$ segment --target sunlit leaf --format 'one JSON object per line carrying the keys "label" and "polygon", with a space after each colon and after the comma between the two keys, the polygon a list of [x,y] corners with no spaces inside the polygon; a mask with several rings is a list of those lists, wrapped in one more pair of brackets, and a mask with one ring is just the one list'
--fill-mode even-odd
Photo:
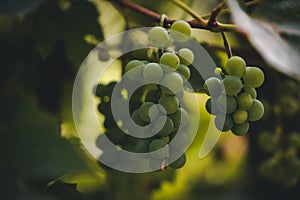
{"label": "sunlit leaf", "polygon": [[[287,24],[283,25],[282,21],[278,22],[278,26],[275,22],[271,23],[265,20],[264,21],[252,18],[251,18],[243,11],[235,0],[228,0],[227,2],[232,14],[233,20],[240,30],[242,32],[247,35],[248,38],[252,44],[267,62],[274,67],[279,71],[287,75],[295,78],[300,80],[300,70],[299,66],[300,62],[300,52],[299,33],[300,29],[299,25],[299,21],[295,21],[291,24]],[[284,32],[289,36],[289,40],[285,39],[280,35],[280,31]],[[270,16],[270,14],[266,14],[266,16]],[[277,12],[277,15],[282,15]]]}

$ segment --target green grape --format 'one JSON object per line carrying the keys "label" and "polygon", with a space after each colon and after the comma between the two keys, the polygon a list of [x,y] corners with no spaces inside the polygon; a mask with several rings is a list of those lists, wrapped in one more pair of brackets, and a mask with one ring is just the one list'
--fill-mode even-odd
{"label": "green grape", "polygon": [[141,61],[137,60],[133,60],[131,61],[126,65],[125,69],[126,75],[130,80],[137,81],[142,79],[143,75],[143,69],[144,63]]}
{"label": "green grape", "polygon": [[260,133],[258,137],[258,143],[261,148],[266,152],[269,153],[274,153],[279,147],[279,141],[277,137],[273,134],[267,131],[264,131]]}
{"label": "green grape", "polygon": [[178,159],[169,164],[169,166],[173,168],[173,169],[177,169],[181,168],[185,165],[186,161],[186,155],[184,154],[182,154]]}
{"label": "green grape", "polygon": [[289,145],[293,146],[297,148],[300,148],[300,133],[299,133],[293,132],[295,133],[291,133],[288,137],[288,141]]}
{"label": "green grape", "polygon": [[[162,136],[166,136],[170,134],[172,132],[174,125],[173,120],[168,117],[167,116],[165,123],[163,127],[158,133],[158,134]],[[159,117],[158,120],[161,121],[162,121],[162,117]]]}
{"label": "green grape", "polygon": [[216,106],[213,110],[212,104],[215,104],[213,105],[217,106],[216,104],[216,100],[212,99],[214,98],[209,98],[206,102],[205,106],[208,113],[213,114],[211,115],[216,115],[218,112],[219,111],[215,108],[217,108]]}
{"label": "green grape", "polygon": [[151,102],[146,102],[141,105],[141,106],[138,110],[139,117],[144,121],[146,122],[150,122],[152,117],[152,119],[153,119],[157,117],[159,114],[159,110],[158,106]]}
{"label": "green grape", "polygon": [[238,77],[229,75],[230,76],[226,76],[223,80],[224,85],[225,89],[227,95],[232,96],[236,95],[241,91],[242,87],[243,86],[241,81]]}
{"label": "green grape", "polygon": [[189,39],[189,38],[191,34],[191,26],[186,21],[182,20],[178,20],[172,24],[170,29],[170,33],[173,39],[178,42],[184,42]]}
{"label": "green grape", "polygon": [[110,140],[112,142],[115,144],[119,144],[122,143],[126,136],[126,134],[118,127],[112,127],[114,128],[107,129],[105,133],[106,135]]}
{"label": "green grape", "polygon": [[248,111],[248,120],[251,121],[257,121],[263,117],[264,113],[264,107],[262,103],[258,100],[257,99],[253,99],[253,103],[251,107]]}
{"label": "green grape", "polygon": [[258,98],[257,97],[257,93],[255,89],[255,88],[244,86],[243,90],[247,93],[254,99]]}
{"label": "green grape", "polygon": [[178,68],[180,64],[180,60],[178,56],[175,53],[167,52],[163,54],[160,58],[159,62],[162,66],[165,71],[167,72],[174,71]]}
{"label": "green grape", "polygon": [[181,124],[182,127],[183,126],[187,125],[189,122],[189,115],[186,110],[182,108],[178,108],[178,110],[174,113],[169,116],[171,118],[174,123],[174,127],[179,128]]}
{"label": "green grape", "polygon": [[161,82],[163,86],[167,88],[172,91],[172,93],[176,94],[183,90],[183,80],[181,76],[176,72],[168,72],[170,73],[166,73]]}
{"label": "green grape", "polygon": [[220,75],[224,73],[223,72],[222,68],[218,67],[216,68],[215,68],[214,72],[216,75]]}
{"label": "green grape", "polygon": [[234,124],[232,118],[232,116],[230,115],[226,115],[225,117],[225,121],[223,118],[225,116],[219,115],[217,115],[215,119],[215,125],[218,130],[223,131],[223,132],[228,131],[232,128]]}
{"label": "green grape", "polygon": [[179,101],[177,97],[173,95],[162,95],[159,100],[159,104],[162,105],[168,115],[176,112],[179,107]]}
{"label": "green grape", "polygon": [[148,140],[141,140],[137,143],[136,148],[137,149],[135,149],[137,153],[145,153],[149,152],[149,150],[150,142],[152,141]]}
{"label": "green grape", "polygon": [[249,128],[249,122],[246,122],[242,124],[234,124],[232,128],[231,129],[232,133],[238,136],[240,136],[244,135],[248,132]]}
{"label": "green grape", "polygon": [[237,100],[239,109],[243,110],[247,110],[246,111],[250,109],[253,103],[253,100],[250,94],[248,93],[241,93],[238,97],[238,99]]}
{"label": "green grape", "polygon": [[162,79],[164,72],[162,68],[159,64],[155,63],[148,63],[150,64],[146,64],[143,69],[143,74],[144,78],[148,81],[154,82],[158,82]]}
{"label": "green grape", "polygon": [[169,136],[162,136],[160,139],[164,140],[167,144],[168,142],[169,144],[170,138]]}
{"label": "green grape", "polygon": [[237,77],[242,78],[245,72],[246,67],[246,63],[243,58],[242,58],[238,56],[233,56],[226,62],[225,69],[229,76],[230,75],[237,76]]}
{"label": "green grape", "polygon": [[146,126],[147,124],[148,123],[143,120],[142,119],[139,115],[139,110],[135,110],[132,114],[131,119],[132,117],[132,119],[137,125],[142,126]]}
{"label": "green grape", "polygon": [[243,110],[236,110],[233,114],[232,118],[233,118],[234,123],[238,124],[242,124],[246,122],[248,118],[248,112]]}
{"label": "green grape", "polygon": [[243,77],[244,82],[246,86],[255,88],[259,87],[263,84],[264,80],[264,74],[262,70],[257,67],[246,67],[246,69],[245,73]]}
{"label": "green grape", "polygon": [[186,65],[182,64],[180,64],[179,68],[178,66],[177,72],[181,73],[179,74],[182,75],[184,81],[190,80],[189,79],[191,74],[190,70]]}
{"label": "green grape", "polygon": [[[152,141],[149,146],[149,152],[151,152],[151,156],[156,159],[163,159],[169,156],[169,147],[168,147],[166,142],[164,140],[158,139],[156,139]],[[165,147],[167,148],[162,148]]]}
{"label": "green grape", "polygon": [[180,57],[180,62],[185,65],[188,66],[192,64],[194,60],[194,53],[192,52],[193,51],[187,48],[183,48],[179,50],[178,53],[179,59]]}
{"label": "green grape", "polygon": [[145,97],[145,102],[147,102],[158,103],[159,95],[159,91],[157,90],[152,90],[148,91],[148,92]]}
{"label": "green grape", "polygon": [[228,95],[223,94],[219,96],[216,102],[217,103],[217,107],[218,111],[223,112],[227,112],[225,113],[230,114],[232,113],[237,109],[237,105],[236,98],[232,96],[228,96]]}
{"label": "green grape", "polygon": [[204,87],[206,94],[210,95],[212,97],[217,97],[221,94],[222,90],[222,83],[218,78],[214,77],[211,77],[207,79],[204,84]]}
{"label": "green grape", "polygon": [[148,34],[148,39],[151,45],[153,45],[155,47],[164,47],[169,40],[169,36],[167,30],[162,27],[156,26],[151,29]]}

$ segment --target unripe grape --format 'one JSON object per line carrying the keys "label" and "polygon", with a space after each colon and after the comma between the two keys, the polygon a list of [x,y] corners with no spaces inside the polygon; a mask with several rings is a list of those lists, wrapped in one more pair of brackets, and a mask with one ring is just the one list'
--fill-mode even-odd
{"label": "unripe grape", "polygon": [[241,93],[238,97],[238,105],[239,109],[244,110],[249,110],[251,107],[253,103],[253,100],[250,94],[246,93]]}
{"label": "unripe grape", "polygon": [[179,101],[177,97],[173,95],[162,95],[159,100],[159,104],[162,105],[165,110],[167,114],[172,114],[176,112],[179,107]]}
{"label": "unripe grape", "polygon": [[238,136],[240,136],[244,135],[248,132],[249,128],[249,122],[246,122],[242,124],[234,124],[232,128],[231,129],[232,133]]}
{"label": "unripe grape", "polygon": [[183,80],[181,76],[176,72],[170,72],[166,74],[165,74],[161,82],[163,86],[170,90],[175,94],[179,93],[183,88]]}
{"label": "unripe grape", "polygon": [[222,120],[224,120],[222,115],[217,115],[215,119],[215,125],[218,130],[223,131],[228,131],[232,128],[234,124],[232,118],[232,116],[230,115],[226,115],[225,117],[225,121]]}
{"label": "unripe grape", "polygon": [[[162,136],[166,136],[170,134],[172,132],[174,125],[173,120],[168,117],[167,116],[165,123],[163,127],[159,132],[158,134]],[[159,117],[157,120],[159,121],[157,122],[162,121],[162,117]]]}
{"label": "unripe grape", "polygon": [[143,69],[144,63],[141,61],[137,60],[133,60],[131,61],[127,64],[125,68],[126,76],[131,80],[137,81],[142,79],[143,75]]}
{"label": "unripe grape", "polygon": [[152,82],[158,82],[162,79],[164,72],[162,68],[159,64],[155,63],[148,63],[150,64],[146,64],[143,69],[143,75],[146,80]]}
{"label": "unripe grape", "polygon": [[233,114],[233,121],[237,124],[242,124],[246,122],[248,118],[248,112],[243,110],[236,110]]}
{"label": "unripe grape", "polygon": [[264,74],[262,70],[257,67],[246,67],[246,70],[243,77],[244,82],[246,86],[255,88],[259,87],[263,84],[264,80]]}
{"label": "unripe grape", "polygon": [[225,113],[230,114],[232,113],[236,110],[237,106],[236,98],[232,96],[228,96],[228,95],[223,94],[219,96],[217,100],[217,105],[218,111],[223,112],[227,112]]}
{"label": "unripe grape", "polygon": [[141,119],[146,122],[150,122],[152,117],[152,119],[153,119],[157,117],[159,114],[159,110],[158,106],[154,104],[151,102],[145,102],[145,104],[144,102],[138,110],[138,113]]}
{"label": "unripe grape", "polygon": [[209,98],[206,102],[205,106],[208,113],[213,114],[211,115],[216,115],[218,112],[216,101],[214,98]]}
{"label": "unripe grape", "polygon": [[169,40],[169,36],[167,30],[162,27],[156,26],[158,27],[154,27],[149,31],[148,35],[148,39],[151,45],[153,45],[155,47],[164,47],[165,45]]}
{"label": "unripe grape", "polygon": [[191,28],[190,24],[183,20],[178,20],[172,24],[170,29],[170,33],[173,39],[178,42],[184,42],[189,39],[189,38],[191,34]]}
{"label": "unripe grape", "polygon": [[168,165],[174,169],[178,169],[183,167],[185,165],[186,161],[186,157],[185,153],[181,155],[178,159]]}
{"label": "unripe grape", "polygon": [[167,52],[165,53],[161,56],[159,61],[163,68],[166,72],[174,71],[178,68],[180,64],[180,60],[178,56],[175,53]]}
{"label": "unripe grape", "polygon": [[[150,144],[149,148],[149,152],[151,152],[151,156],[156,159],[163,159],[169,156],[169,147],[168,147],[166,142],[164,140],[158,139],[153,140]],[[165,147],[167,148],[164,148]]]}
{"label": "unripe grape", "polygon": [[141,142],[140,140],[136,146],[136,149],[135,149],[137,153],[145,153],[149,152],[149,150],[150,140],[141,140]]}
{"label": "unripe grape", "polygon": [[226,76],[223,80],[224,85],[226,92],[227,95],[233,96],[237,94],[241,91],[242,87],[243,86],[241,81],[238,77],[229,75],[230,76]]}
{"label": "unripe grape", "polygon": [[246,93],[250,94],[250,96],[254,99],[258,98],[257,97],[257,93],[255,89],[254,88],[245,86],[243,89]]}
{"label": "unripe grape", "polygon": [[257,121],[263,117],[264,113],[264,107],[262,103],[258,100],[257,99],[253,99],[253,103],[251,107],[248,111],[248,120],[251,121]]}
{"label": "unripe grape", "polygon": [[139,110],[135,110],[132,114],[131,117],[132,119],[137,125],[142,126],[146,126],[147,124],[148,123],[141,119],[141,117],[139,115]]}
{"label": "unripe grape", "polygon": [[181,63],[177,70],[180,74],[181,75],[182,75],[184,81],[185,81],[189,80],[191,74],[190,70],[186,65],[182,64]]}
{"label": "unripe grape", "polygon": [[207,79],[204,84],[204,88],[206,93],[212,97],[217,97],[221,94],[222,90],[222,83],[218,78],[214,77],[211,77]]}
{"label": "unripe grape", "polygon": [[238,56],[231,56],[233,57],[229,58],[227,62],[226,61],[225,69],[228,74],[228,75],[232,75],[236,76],[240,78],[242,78],[245,72],[246,67],[246,63],[243,58],[242,58]]}
{"label": "unripe grape", "polygon": [[184,126],[188,124],[189,120],[189,116],[186,110],[182,108],[178,108],[178,110],[174,113],[169,116],[172,119],[174,123],[174,127],[178,128],[180,126]]}
{"label": "unripe grape", "polygon": [[187,48],[183,48],[179,50],[178,53],[179,59],[180,57],[180,62],[185,65],[188,66],[192,64],[194,60],[194,53],[192,52],[193,51]]}

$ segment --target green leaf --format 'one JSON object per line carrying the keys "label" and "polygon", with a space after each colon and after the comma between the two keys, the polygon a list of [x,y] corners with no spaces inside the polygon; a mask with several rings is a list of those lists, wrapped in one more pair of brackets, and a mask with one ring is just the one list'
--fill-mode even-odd
{"label": "green leaf", "polygon": [[0,118],[1,128],[0,133],[1,137],[0,146],[1,162],[3,166],[7,166],[14,169],[24,176],[33,180],[46,181],[53,180],[66,173],[75,170],[81,170],[86,169],[86,165],[75,146],[65,139],[62,138],[59,133],[59,125],[58,120],[41,110],[36,104],[35,100],[32,99],[23,95],[10,95],[2,97],[2,102],[0,106],[1,113]]}
{"label": "green leaf", "polygon": [[0,3],[0,15],[21,15],[33,9],[43,1],[41,0],[25,0],[27,1],[21,0],[1,0]]}
{"label": "green leaf", "polygon": [[[299,67],[300,61],[300,29],[298,16],[300,6],[299,1],[293,1],[297,3],[292,4],[292,1],[276,1],[276,3],[271,4],[271,3],[259,5],[265,12],[259,12],[259,19],[251,18],[243,11],[235,0],[228,0],[227,3],[231,11],[234,23],[238,26],[239,30],[247,35],[248,39],[265,60],[277,70],[287,75],[300,80],[300,71]],[[286,18],[284,13],[278,11],[282,9],[287,9],[287,12],[291,12]],[[281,17],[272,18],[276,15]],[[290,9],[295,10],[292,13]],[[267,20],[269,19],[274,19],[271,21]],[[278,18],[281,20],[276,21]]]}
{"label": "green leaf", "polygon": [[66,56],[70,61],[79,66],[92,48],[89,44],[86,43],[84,39],[87,34],[91,34],[102,40],[103,36],[102,30],[97,20],[98,20],[99,14],[94,5],[87,1],[81,0],[77,1],[73,1],[65,6],[63,6],[53,1],[47,1],[37,8],[34,12],[27,16],[27,20],[31,23],[32,29],[32,37],[35,42],[37,47],[43,58],[47,58],[51,54],[55,47],[59,42],[63,42]]}

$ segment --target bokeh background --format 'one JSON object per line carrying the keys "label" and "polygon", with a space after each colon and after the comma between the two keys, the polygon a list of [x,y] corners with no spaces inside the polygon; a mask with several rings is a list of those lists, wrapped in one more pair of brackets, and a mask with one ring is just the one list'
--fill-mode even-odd
{"label": "bokeh background", "polygon": [[[208,199],[297,199],[300,194],[300,162],[299,157],[300,139],[299,78],[300,64],[297,59],[300,45],[300,31],[299,20],[300,2],[291,0],[277,0],[239,1],[243,12],[254,18],[256,23],[250,28],[260,34],[261,28],[258,24],[263,22],[268,31],[267,39],[247,33],[245,27],[241,27],[242,33],[231,32],[227,34],[234,54],[244,57],[248,65],[259,66],[265,73],[265,83],[257,92],[265,107],[265,114],[262,120],[252,124],[247,135],[239,137],[229,132],[223,133],[213,151],[203,159],[199,159],[197,155],[211,116],[205,111],[204,106],[208,97],[199,91],[197,95],[201,103],[197,108],[202,116],[197,138],[187,152],[187,164],[179,170],[168,169],[162,172],[155,172],[143,174],[129,174],[109,169],[98,163],[82,145],[75,127],[72,115],[72,90],[77,71],[84,59],[93,48],[110,36],[135,27],[154,26],[158,24],[147,17],[127,8],[112,0],[27,0],[1,0],[0,5],[0,86],[1,90],[0,107],[0,199],[58,199],[117,200],[136,199],[155,200]],[[216,33],[205,30],[194,29],[192,35],[210,54],[217,66],[223,67],[227,59],[220,33]],[[192,19],[189,15],[167,0],[139,1],[132,1],[158,13],[163,13],[173,19]],[[100,83],[105,85],[120,79],[124,65],[128,60],[136,58],[147,58],[143,53],[132,53],[113,63]],[[183,0],[200,15],[208,15],[221,1]],[[109,54],[100,48],[97,59],[104,64],[109,58]],[[190,82],[201,91],[203,79],[196,76]],[[224,12],[219,19],[224,23],[231,22],[232,17],[229,12]],[[278,59],[278,63],[289,56],[288,65],[275,64],[274,58]],[[95,142],[98,135],[87,134],[90,140]],[[289,48],[276,51],[282,44],[286,44]],[[100,122],[104,122],[104,116],[98,113]],[[104,133],[106,127],[101,125]]]}

